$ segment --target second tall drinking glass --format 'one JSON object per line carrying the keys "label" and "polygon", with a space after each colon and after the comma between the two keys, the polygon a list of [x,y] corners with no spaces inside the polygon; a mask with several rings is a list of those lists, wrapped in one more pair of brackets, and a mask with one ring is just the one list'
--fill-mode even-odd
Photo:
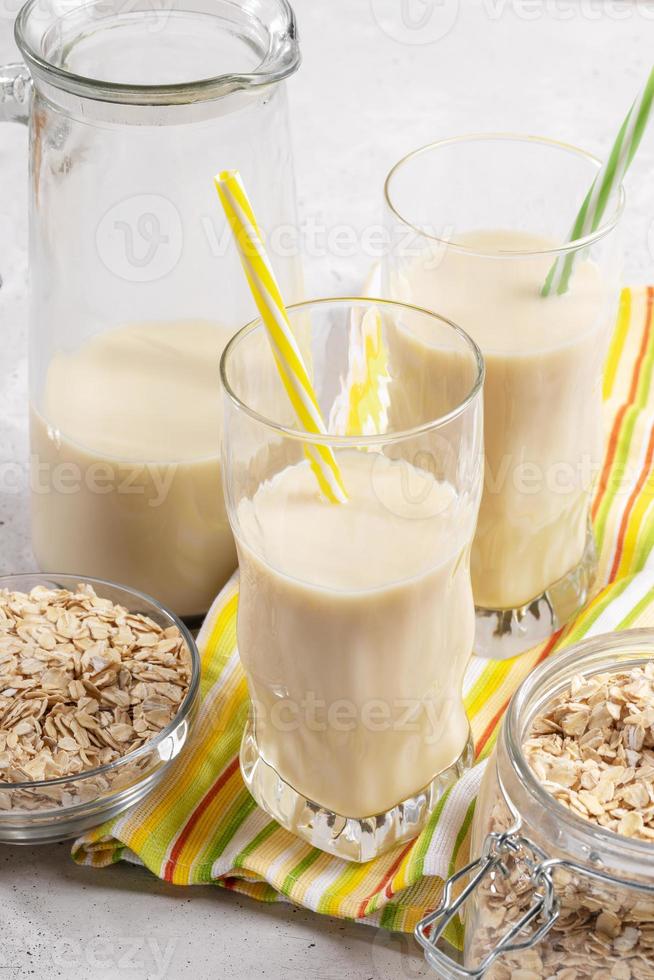
{"label": "second tall drinking glass", "polygon": [[[601,390],[602,369],[616,310],[621,270],[617,228],[623,207],[622,190],[608,205],[602,225],[586,238],[566,243],[566,235],[599,167],[598,161],[577,149],[543,139],[498,134],[445,140],[410,154],[391,171],[386,184],[386,214],[393,244],[384,268],[384,291],[392,299],[416,303],[454,319],[479,343],[486,361],[485,412],[486,475],[484,493],[472,556],[472,575],[477,614],[476,652],[491,657],[508,657],[529,648],[569,620],[586,600],[596,572],[594,543],[589,524],[590,498],[602,455]],[[568,291],[561,295],[541,295],[548,273],[556,259],[567,259],[574,270]],[[433,360],[429,334],[415,338],[425,363]],[[414,345],[406,356],[416,364]]]}
{"label": "second tall drinking glass", "polygon": [[[482,360],[478,348],[461,330],[431,313],[400,305],[359,298],[306,303],[288,309],[329,433],[318,437],[299,428],[260,320],[242,330],[227,346],[220,369],[225,393],[224,476],[228,512],[237,545],[240,570],[238,645],[254,707],[240,753],[243,776],[257,802],[284,826],[323,849],[346,859],[364,861],[419,832],[442,793],[471,761],[470,732],[462,700],[462,677],[472,650],[475,618],[468,562],[482,485]],[[331,502],[322,495],[306,453],[307,445],[333,452],[348,497],[345,503]],[[407,366],[405,352],[415,331],[429,331],[440,369],[432,376],[433,364]]]}

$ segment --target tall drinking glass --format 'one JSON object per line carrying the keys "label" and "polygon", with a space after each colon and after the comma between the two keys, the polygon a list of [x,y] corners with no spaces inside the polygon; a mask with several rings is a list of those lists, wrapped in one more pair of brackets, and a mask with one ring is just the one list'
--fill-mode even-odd
{"label": "tall drinking glass", "polygon": [[[589,515],[592,492],[602,455],[601,375],[617,305],[621,275],[621,253],[618,228],[625,198],[621,189],[609,203],[601,226],[583,239],[566,244],[566,235],[600,165],[598,160],[573,147],[538,138],[491,134],[442,141],[414,152],[395,166],[386,181],[386,218],[392,243],[384,268],[384,295],[433,309],[461,324],[480,345],[488,368],[485,389],[485,486],[472,556],[472,576],[477,615],[476,653],[503,658],[527,649],[568,621],[588,598],[596,573],[596,556]],[[574,272],[566,294],[543,296],[541,290],[554,260],[571,256]],[[406,362],[416,364],[415,344],[421,345],[423,359],[431,359],[428,334],[407,347]]]}
{"label": "tall drinking glass", "polygon": [[[221,365],[224,399],[223,469],[228,513],[237,545],[241,573],[237,645],[248,679],[253,711],[242,742],[241,765],[245,780],[257,802],[283,826],[332,854],[361,862],[418,833],[441,794],[471,761],[470,731],[461,696],[463,673],[472,650],[475,620],[468,562],[482,485],[482,359],[477,346],[457,327],[432,313],[398,304],[362,299],[335,299],[296,305],[288,313],[305,358],[328,430],[326,436],[311,435],[299,428],[270,350],[265,328],[259,320],[244,328],[227,346]],[[305,452],[308,443],[333,449],[349,499],[341,505],[323,498]],[[415,330],[430,333],[434,362],[410,371],[396,353],[412,342]]]}

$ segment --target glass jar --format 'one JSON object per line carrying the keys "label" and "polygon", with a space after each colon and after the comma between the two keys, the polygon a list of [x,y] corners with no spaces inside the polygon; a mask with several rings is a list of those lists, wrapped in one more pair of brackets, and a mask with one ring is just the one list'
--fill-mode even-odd
{"label": "glass jar", "polygon": [[[566,980],[637,980],[654,977],[654,843],[625,837],[581,818],[560,803],[540,784],[529,766],[521,748],[536,716],[570,685],[572,678],[629,669],[650,663],[654,657],[654,629],[641,629],[593,637],[544,662],[519,688],[511,702],[483,778],[474,818],[471,848],[475,860],[446,883],[443,906],[420,922],[416,933],[429,961],[441,976],[532,980],[557,977]],[[448,924],[462,910],[465,914],[465,949],[463,963],[455,963],[437,943]],[[468,880],[462,892],[455,886]]]}
{"label": "glass jar", "polygon": [[[307,302],[289,308],[290,324],[304,355],[327,429],[323,436],[299,428],[261,320],[243,329],[228,345],[221,364],[225,408],[224,471],[228,509],[239,553],[238,649],[248,680],[253,711],[242,742],[241,767],[245,782],[258,804],[283,826],[322,849],[346,860],[365,861],[420,832],[441,795],[471,763],[470,730],[462,699],[463,675],[472,651],[474,618],[469,561],[483,473],[482,402],[483,363],[478,348],[460,329],[427,311],[375,300],[351,298]],[[438,373],[406,376],[396,355],[401,336],[412,329],[429,330],[441,359]],[[348,499],[334,504],[323,496],[306,455],[317,446],[333,452]],[[426,414],[425,389],[439,391],[440,413]]]}
{"label": "glass jar", "polygon": [[[30,125],[30,410],[31,416],[33,547],[41,569],[110,578],[151,594],[186,618],[202,614],[237,563],[222,496],[219,459],[221,420],[217,384],[219,357],[228,339],[256,312],[211,178],[221,168],[240,168],[267,234],[295,228],[295,192],[284,79],[298,68],[299,56],[294,15],[286,0],[250,0],[245,6],[222,0],[139,0],[126,6],[119,0],[82,3],[65,0],[30,0],[17,16],[16,38],[27,65],[0,69],[0,118],[24,120]],[[273,248],[269,248],[286,297],[302,298],[297,250]]]}
{"label": "glass jar", "polygon": [[[610,200],[600,226],[572,241],[566,240],[576,214],[598,172],[601,162],[579,149],[543,138],[504,134],[483,134],[443,140],[409,154],[392,169],[386,182],[385,213],[391,246],[384,262],[384,296],[437,311],[462,326],[481,347],[486,362],[485,405],[485,486],[472,556],[472,575],[477,615],[476,654],[497,659],[511,657],[537,644],[571,619],[587,601],[596,573],[596,554],[589,520],[591,496],[603,457],[601,378],[610,336],[615,323],[622,272],[619,226],[625,198],[621,187]],[[550,269],[557,260],[573,271],[565,294],[541,296]]]}

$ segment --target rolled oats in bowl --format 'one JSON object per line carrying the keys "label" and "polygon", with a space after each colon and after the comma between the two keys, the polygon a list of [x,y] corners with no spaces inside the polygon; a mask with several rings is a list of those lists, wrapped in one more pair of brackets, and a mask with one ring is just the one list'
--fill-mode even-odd
{"label": "rolled oats in bowl", "polygon": [[[465,949],[457,976],[482,976],[498,980],[647,980],[654,980],[654,630],[637,630],[593,638],[545,662],[525,681],[512,700],[483,779],[474,819],[471,854],[478,859],[470,875],[478,878],[464,907]],[[439,915],[430,917],[431,940],[421,926],[417,932],[430,960],[439,969],[447,967],[447,954],[433,947],[438,928],[451,918],[452,903]]]}
{"label": "rolled oats in bowl", "polygon": [[187,739],[199,682],[199,659],[193,640],[184,625],[150,598],[112,584],[50,575],[0,578],[0,840],[51,840],[79,832],[138,801],[163,776],[166,765],[178,754]]}

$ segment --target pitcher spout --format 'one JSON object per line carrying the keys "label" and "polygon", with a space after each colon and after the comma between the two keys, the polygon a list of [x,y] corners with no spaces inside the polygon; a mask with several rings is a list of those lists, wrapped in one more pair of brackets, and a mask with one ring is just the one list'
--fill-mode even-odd
{"label": "pitcher spout", "polygon": [[218,100],[234,92],[252,90],[279,83],[299,68],[300,56],[295,15],[287,0],[251,0],[243,6],[224,0],[135,0],[126,11],[124,0],[79,0],[73,4],[59,0],[29,0],[18,14],[15,27],[16,42],[35,81],[75,97],[122,105],[171,106]]}

